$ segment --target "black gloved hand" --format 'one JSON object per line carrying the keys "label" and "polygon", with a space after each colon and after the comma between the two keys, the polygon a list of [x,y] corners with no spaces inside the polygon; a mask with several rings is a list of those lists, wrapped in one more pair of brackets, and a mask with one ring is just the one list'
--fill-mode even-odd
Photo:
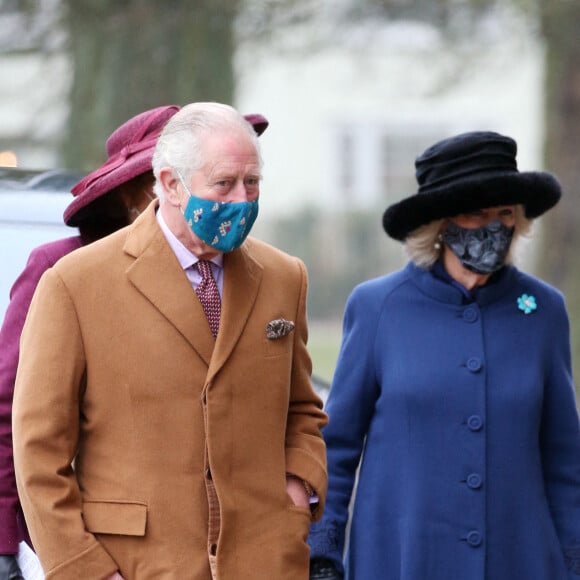
{"label": "black gloved hand", "polygon": [[0,580],[24,580],[24,577],[23,577],[15,555],[0,555]]}
{"label": "black gloved hand", "polygon": [[310,562],[310,573],[309,580],[343,580],[343,576],[337,570],[333,562],[326,558],[313,558]]}

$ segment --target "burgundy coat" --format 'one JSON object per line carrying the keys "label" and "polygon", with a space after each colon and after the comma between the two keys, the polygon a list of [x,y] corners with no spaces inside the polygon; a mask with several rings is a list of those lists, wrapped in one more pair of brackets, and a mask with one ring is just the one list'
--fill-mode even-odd
{"label": "burgundy coat", "polygon": [[11,413],[14,384],[18,362],[20,336],[32,297],[40,278],[44,272],[55,264],[58,259],[83,245],[79,236],[53,241],[40,246],[31,252],[25,268],[15,282],[10,293],[10,303],[6,311],[0,334],[0,523],[0,554],[17,553],[19,542],[28,537],[17,494],[14,472],[12,446]]}

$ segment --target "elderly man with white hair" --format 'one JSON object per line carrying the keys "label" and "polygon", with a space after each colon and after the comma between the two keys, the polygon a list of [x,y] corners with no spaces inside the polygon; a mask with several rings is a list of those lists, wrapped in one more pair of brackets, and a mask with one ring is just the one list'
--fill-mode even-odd
{"label": "elderly man with white hair", "polygon": [[32,538],[48,578],[64,579],[295,580],[308,577],[309,551],[306,542],[310,522],[321,514],[326,490],[325,449],[320,430],[327,420],[310,380],[311,363],[307,350],[306,300],[307,276],[303,262],[247,235],[257,215],[262,165],[256,133],[249,122],[231,107],[215,103],[193,103],[182,108],[166,125],[156,145],[153,165],[159,202],[152,203],[131,226],[65,257],[42,277],[25,326],[14,400],[14,436],[17,482]]}

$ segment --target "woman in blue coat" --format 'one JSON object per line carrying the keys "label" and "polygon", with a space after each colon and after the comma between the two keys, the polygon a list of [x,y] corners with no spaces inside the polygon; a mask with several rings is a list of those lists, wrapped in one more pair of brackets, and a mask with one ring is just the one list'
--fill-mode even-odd
{"label": "woman in blue coat", "polygon": [[[329,490],[324,518],[311,530],[311,578],[346,578],[350,580],[580,580],[580,429],[571,374],[568,319],[562,295],[554,288],[510,265],[513,241],[528,231],[531,221],[555,205],[561,194],[558,182],[549,173],[517,171],[515,140],[490,131],[461,134],[433,145],[415,161],[419,192],[387,208],[382,221],[388,236],[403,242],[411,260],[401,271],[358,285],[346,304],[342,346],[327,406],[330,421],[324,431],[328,452]],[[352,495],[350,530],[346,534]]]}

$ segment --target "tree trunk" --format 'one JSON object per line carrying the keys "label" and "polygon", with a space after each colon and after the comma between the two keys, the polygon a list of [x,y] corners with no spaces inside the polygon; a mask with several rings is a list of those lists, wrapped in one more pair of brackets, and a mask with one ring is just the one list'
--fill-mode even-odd
{"label": "tree trunk", "polygon": [[69,35],[74,74],[70,102],[70,116],[63,154],[66,166],[90,170],[105,160],[105,140],[113,130],[132,116],[147,109],[166,104],[184,104],[195,101],[215,101],[231,103],[234,95],[233,54],[233,24],[238,8],[238,0],[102,0],[65,0],[65,24]]}
{"label": "tree trunk", "polygon": [[577,25],[580,20],[580,3],[575,0],[543,0],[542,24],[547,50],[545,95],[546,141],[545,152],[546,168],[558,175],[564,192],[561,202],[543,218],[543,235],[539,266],[539,272],[542,277],[562,290],[566,296],[571,322],[572,348],[575,377],[580,377],[580,258],[578,252],[580,245],[580,39]]}

